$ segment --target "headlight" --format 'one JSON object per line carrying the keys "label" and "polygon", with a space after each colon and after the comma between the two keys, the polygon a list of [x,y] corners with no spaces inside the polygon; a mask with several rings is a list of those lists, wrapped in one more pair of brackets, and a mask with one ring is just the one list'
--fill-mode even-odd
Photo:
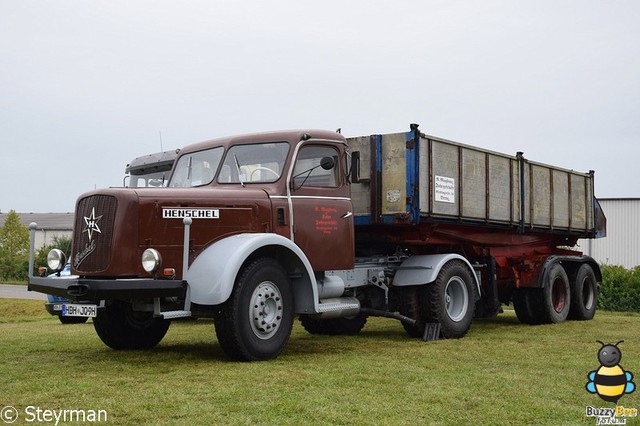
{"label": "headlight", "polygon": [[149,248],[151,249],[147,249],[143,252],[142,259],[142,265],[145,271],[151,274],[153,274],[157,271],[160,266],[162,261],[160,253],[155,249]]}
{"label": "headlight", "polygon": [[57,273],[63,269],[66,263],[66,258],[65,253],[58,249],[53,249],[48,253],[47,258],[47,264],[49,268],[53,271]]}

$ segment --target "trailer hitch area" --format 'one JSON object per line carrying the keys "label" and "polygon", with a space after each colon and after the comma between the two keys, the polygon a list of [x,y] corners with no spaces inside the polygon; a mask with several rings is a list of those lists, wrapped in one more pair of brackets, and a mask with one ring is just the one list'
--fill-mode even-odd
{"label": "trailer hitch area", "polygon": [[67,289],[68,296],[69,295],[75,297],[82,297],[87,295],[89,291],[89,286],[85,284],[73,284],[75,285],[70,285]]}

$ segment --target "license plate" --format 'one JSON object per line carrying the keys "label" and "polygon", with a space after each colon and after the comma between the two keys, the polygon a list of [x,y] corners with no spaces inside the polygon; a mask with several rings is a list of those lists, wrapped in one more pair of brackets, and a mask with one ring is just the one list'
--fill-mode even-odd
{"label": "license plate", "polygon": [[73,304],[62,304],[62,316],[73,317],[96,317],[97,313],[97,305]]}

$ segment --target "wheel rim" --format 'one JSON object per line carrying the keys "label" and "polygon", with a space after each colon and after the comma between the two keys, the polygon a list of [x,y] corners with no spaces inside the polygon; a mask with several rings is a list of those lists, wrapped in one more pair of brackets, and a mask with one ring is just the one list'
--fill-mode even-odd
{"label": "wheel rim", "polygon": [[276,285],[269,281],[265,281],[257,286],[251,297],[251,303],[249,311],[251,328],[256,337],[265,340],[271,338],[278,330],[282,322],[283,303],[280,291]]}
{"label": "wheel rim", "polygon": [[552,301],[554,310],[558,313],[562,312],[565,306],[566,302],[566,290],[564,281],[562,279],[558,279],[553,283],[552,294]]}
{"label": "wheel rim", "polygon": [[447,283],[445,291],[445,302],[447,314],[451,320],[457,322],[462,320],[465,316],[468,310],[468,291],[465,283],[461,278],[456,276],[451,278]]}
{"label": "wheel rim", "polygon": [[582,290],[582,302],[585,309],[590,310],[594,304],[595,296],[593,287],[592,282],[588,277],[583,281]]}

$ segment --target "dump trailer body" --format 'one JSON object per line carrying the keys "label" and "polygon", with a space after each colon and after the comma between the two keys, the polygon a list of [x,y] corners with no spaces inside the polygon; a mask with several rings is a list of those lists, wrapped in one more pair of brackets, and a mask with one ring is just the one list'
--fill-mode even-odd
{"label": "dump trailer body", "polygon": [[530,161],[520,153],[513,155],[503,154],[423,134],[418,131],[348,138],[349,149],[360,153],[360,180],[352,186],[352,195],[357,225],[412,223],[452,223],[471,226],[484,226],[508,228],[520,233],[535,231],[555,233],[573,237],[590,238],[603,235],[604,229],[596,228],[597,202],[594,197],[594,172],[582,173]]}
{"label": "dump trailer body", "polygon": [[[582,254],[576,246],[578,238],[598,238],[606,235],[606,220],[594,195],[594,171],[583,173],[530,161],[519,152],[515,155],[503,154],[423,134],[414,125],[409,132],[348,138],[349,149],[354,155],[354,168],[360,176],[352,176],[352,198],[354,207],[356,252],[359,257],[378,252],[402,251],[411,255],[436,255],[442,253],[456,253],[465,257],[473,265],[481,283],[481,299],[476,314],[489,315],[499,311],[502,303],[525,300],[521,305],[538,306],[539,294],[534,290],[552,286],[557,270],[553,267],[560,263],[572,283],[586,263],[593,272],[594,280],[601,281],[600,269],[594,260]],[[545,321],[535,312],[523,322]],[[561,301],[550,309],[562,310]],[[589,301],[580,301],[573,304],[586,306]],[[592,285],[590,299],[596,298]],[[519,293],[532,292],[525,297],[519,297]]]}

